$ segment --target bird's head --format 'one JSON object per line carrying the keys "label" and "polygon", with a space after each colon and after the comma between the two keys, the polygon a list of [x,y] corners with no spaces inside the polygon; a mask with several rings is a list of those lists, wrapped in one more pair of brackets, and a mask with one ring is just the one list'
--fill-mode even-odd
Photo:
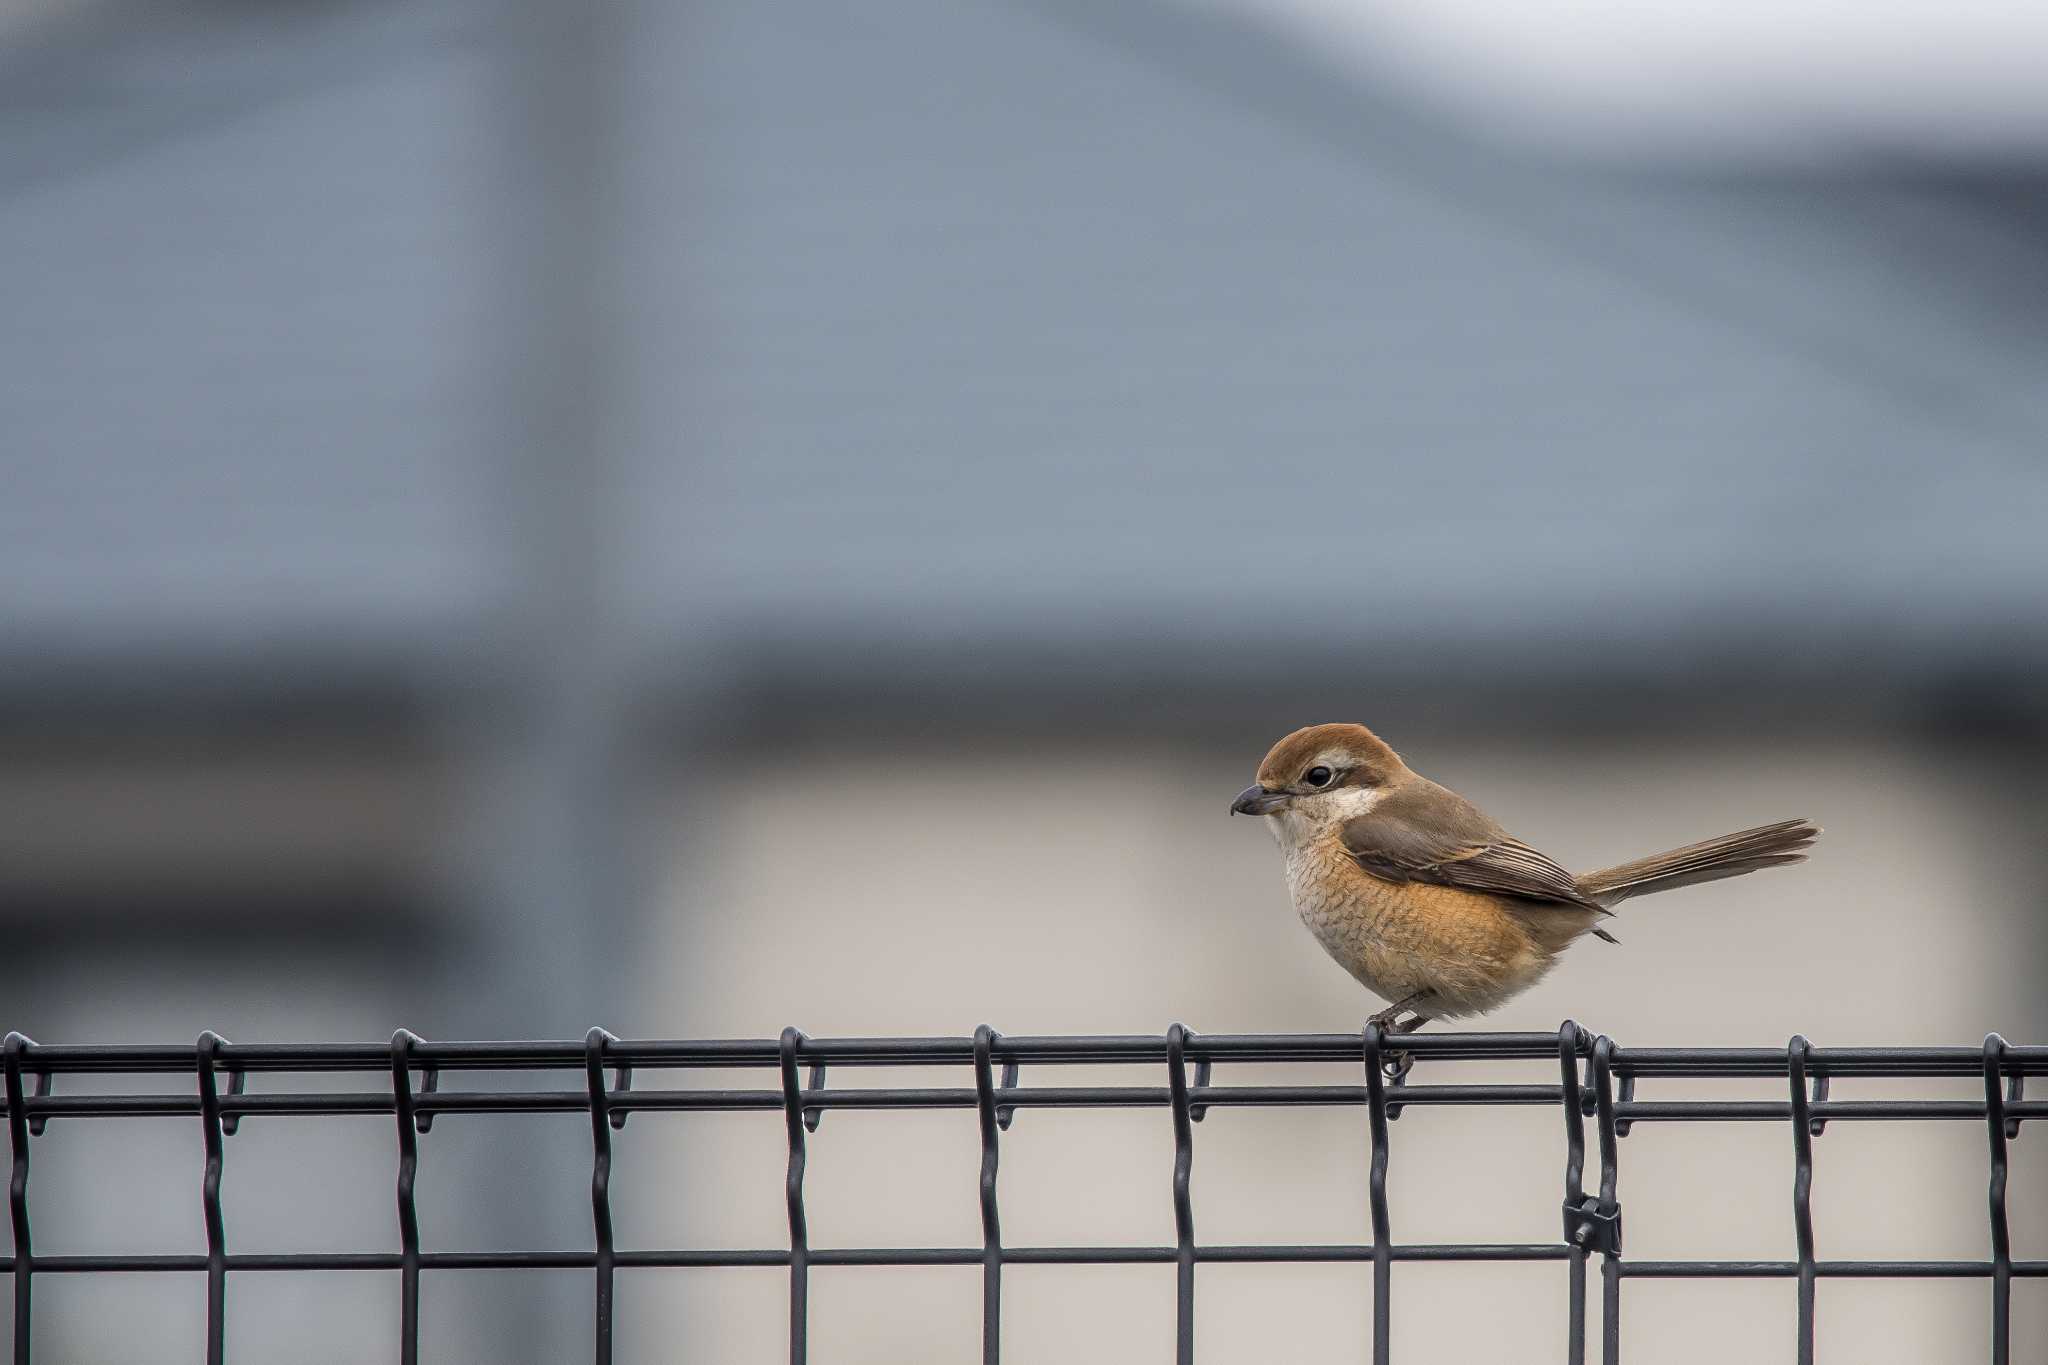
{"label": "bird's head", "polygon": [[1362,724],[1329,723],[1300,728],[1274,744],[1258,769],[1256,783],[1239,794],[1230,807],[1233,813],[1275,817],[1275,835],[1293,835],[1363,815],[1390,787],[1413,775],[1395,752]]}

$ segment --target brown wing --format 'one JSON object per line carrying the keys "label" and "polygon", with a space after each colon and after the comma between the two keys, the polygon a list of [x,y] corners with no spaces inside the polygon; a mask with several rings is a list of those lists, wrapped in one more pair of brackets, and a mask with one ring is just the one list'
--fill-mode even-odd
{"label": "brown wing", "polygon": [[1436,883],[1539,901],[1602,909],[1580,891],[1572,875],[1548,857],[1511,836],[1462,797],[1419,778],[1390,793],[1368,813],[1345,824],[1343,846],[1365,871],[1388,880]]}

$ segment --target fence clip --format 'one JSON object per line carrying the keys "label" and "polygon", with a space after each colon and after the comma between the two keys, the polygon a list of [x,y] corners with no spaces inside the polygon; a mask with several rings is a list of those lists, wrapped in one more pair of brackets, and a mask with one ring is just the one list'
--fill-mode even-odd
{"label": "fence clip", "polygon": [[[1194,1084],[1194,1089],[1205,1090],[1211,1086],[1213,1061],[1205,1057],[1197,1061]],[[1197,1103],[1190,1106],[1190,1118],[1192,1122],[1199,1123],[1205,1118],[1209,1107],[1206,1103]]]}
{"label": "fence clip", "polygon": [[1622,1248],[1621,1212],[1618,1206],[1603,1212],[1596,1197],[1588,1196],[1576,1203],[1568,1200],[1563,1205],[1565,1241],[1570,1245],[1609,1255],[1620,1255]]}
{"label": "fence clip", "polygon": [[[1019,1065],[1014,1058],[1005,1063],[1001,1074],[1000,1089],[1013,1092],[1018,1086],[1019,1078]],[[1017,1106],[1013,1104],[998,1106],[995,1111],[998,1128],[1002,1131],[1008,1131],[1014,1118]]]}
{"label": "fence clip", "polygon": [[[47,1098],[53,1093],[54,1083],[54,1072],[46,1070],[38,1074],[33,1097],[39,1099]],[[47,1123],[47,1115],[33,1115],[28,1118],[28,1131],[31,1136],[40,1136],[44,1133]],[[2016,1130],[2017,1120],[2012,1120],[2011,1124]]]}
{"label": "fence clip", "polygon": [[[811,1066],[805,1088],[809,1092],[821,1092],[825,1089],[827,1077],[827,1065],[822,1061],[818,1061]],[[812,1105],[803,1108],[802,1121],[807,1132],[815,1133],[819,1127],[823,1111],[822,1106]]]}

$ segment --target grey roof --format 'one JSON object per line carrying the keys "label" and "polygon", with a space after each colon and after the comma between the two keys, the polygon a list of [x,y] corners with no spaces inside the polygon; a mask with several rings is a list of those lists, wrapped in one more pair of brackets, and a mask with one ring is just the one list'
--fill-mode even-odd
{"label": "grey roof", "polygon": [[[984,2],[828,9],[744,5],[636,8],[605,39],[606,159],[582,256],[601,341],[586,448],[549,452],[574,481],[599,480],[600,580],[618,588],[634,637],[917,644],[1092,639],[1140,629],[1166,644],[1255,637],[1351,648],[1653,651],[1683,634],[1736,635],[1769,652],[1839,635],[1903,658],[1956,641],[1996,659],[2039,651],[2048,556],[2048,248],[2027,222],[1914,174],[1820,172],[1807,179],[1598,174],[1474,147],[1200,8]],[[58,76],[10,83],[0,167],[0,259],[8,262],[0,408],[8,414],[0,542],[0,660],[116,654],[347,651],[403,669],[472,637],[519,588],[526,524],[510,512],[526,386],[502,335],[548,317],[519,301],[517,220],[534,206],[506,113],[507,63],[485,18],[360,4],[300,26],[221,11],[207,29],[74,39]]]}

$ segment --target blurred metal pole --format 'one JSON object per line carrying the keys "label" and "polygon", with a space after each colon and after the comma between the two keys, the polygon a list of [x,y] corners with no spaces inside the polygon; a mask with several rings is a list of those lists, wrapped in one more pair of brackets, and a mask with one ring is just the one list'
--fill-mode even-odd
{"label": "blurred metal pole", "polygon": [[481,836],[472,849],[474,885],[492,955],[495,1003],[479,1002],[508,1032],[580,1036],[604,1006],[598,950],[619,911],[626,848],[621,825],[625,711],[624,640],[612,546],[619,510],[617,442],[600,417],[613,339],[602,295],[602,273],[616,235],[606,214],[605,173],[614,160],[605,74],[611,20],[603,7],[535,6],[509,9],[495,100],[502,157],[490,212],[496,241],[486,310],[498,376],[494,503],[483,509],[494,527],[505,592],[475,713],[461,720],[479,742]]}
{"label": "blurred metal pole", "polygon": [[[482,205],[492,249],[483,282],[481,345],[493,350],[490,502],[480,510],[494,528],[501,598],[482,652],[482,677],[457,689],[455,724],[464,759],[463,952],[477,989],[443,988],[433,1026],[527,1037],[579,1036],[594,1023],[624,1026],[602,967],[625,943],[628,892],[639,884],[628,870],[625,645],[613,546],[619,515],[618,442],[603,417],[617,336],[603,281],[617,235],[606,188],[617,159],[611,104],[613,53],[633,10],[545,5],[506,9],[487,101],[494,157]],[[493,1160],[517,1163],[522,1199],[490,1201],[484,1238],[573,1245],[589,1238],[587,1194],[545,1175],[580,1162],[587,1140],[570,1127],[537,1126],[512,1148],[493,1146]],[[461,1319],[502,1323],[490,1339],[464,1343],[477,1357],[534,1361],[573,1358],[588,1347],[558,1329],[585,1316],[574,1307],[588,1280],[541,1277],[490,1287],[488,1305],[464,1300]]]}

